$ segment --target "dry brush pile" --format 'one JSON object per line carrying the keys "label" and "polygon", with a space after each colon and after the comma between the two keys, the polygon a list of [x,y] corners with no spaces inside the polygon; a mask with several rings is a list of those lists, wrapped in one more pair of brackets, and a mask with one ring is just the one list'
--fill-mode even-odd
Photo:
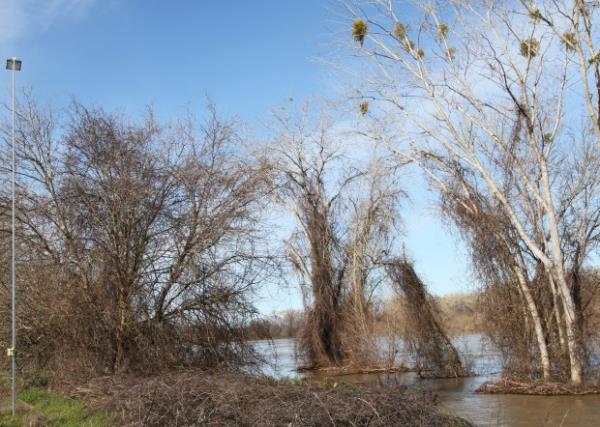
{"label": "dry brush pile", "polygon": [[435,409],[431,396],[409,396],[402,387],[352,386],[334,384],[320,385],[301,382],[280,382],[265,378],[252,378],[238,374],[224,373],[208,373],[200,371],[186,371],[148,379],[114,377],[96,381],[79,392],[93,401],[93,406],[109,410],[118,416],[119,424],[125,426],[162,426],[166,425],[193,426],[207,425],[214,426],[324,426],[470,426],[467,421],[448,415],[443,415]]}

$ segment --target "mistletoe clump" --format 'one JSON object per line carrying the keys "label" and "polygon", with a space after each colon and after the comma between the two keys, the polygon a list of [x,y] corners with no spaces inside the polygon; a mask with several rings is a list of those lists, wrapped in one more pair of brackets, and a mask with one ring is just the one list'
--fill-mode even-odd
{"label": "mistletoe clump", "polygon": [[575,50],[576,44],[576,38],[575,33],[571,32],[566,32],[562,35],[561,39],[567,50],[571,50],[571,51]]}
{"label": "mistletoe clump", "polygon": [[360,43],[361,47],[363,45],[365,37],[366,37],[368,28],[366,23],[361,19],[359,18],[354,22],[352,32],[353,37],[356,42]]}
{"label": "mistletoe clump", "polygon": [[449,60],[453,60],[455,59],[456,49],[452,47],[450,47],[446,50],[446,54]]}
{"label": "mistletoe clump", "polygon": [[520,46],[520,51],[521,55],[527,58],[532,58],[538,55],[539,51],[539,42],[534,38],[530,38],[525,40],[521,41]]}
{"label": "mistletoe clump", "polygon": [[396,38],[401,39],[405,38],[407,33],[407,29],[405,25],[399,22],[395,24],[394,29],[394,34]]}
{"label": "mistletoe clump", "polygon": [[448,25],[445,23],[441,23],[440,25],[439,23],[438,29],[439,37],[441,38],[445,38],[449,29]]}
{"label": "mistletoe clump", "polygon": [[535,21],[542,19],[543,17],[539,9],[533,9],[535,10],[531,10],[530,15],[531,18]]}
{"label": "mistletoe clump", "polygon": [[363,116],[366,115],[369,109],[369,103],[366,101],[364,101],[359,104],[359,109],[360,111]]}

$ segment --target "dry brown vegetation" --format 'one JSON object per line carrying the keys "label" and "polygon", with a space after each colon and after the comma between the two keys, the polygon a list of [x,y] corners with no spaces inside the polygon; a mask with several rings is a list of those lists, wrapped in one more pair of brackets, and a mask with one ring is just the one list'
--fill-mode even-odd
{"label": "dry brown vegetation", "polygon": [[[477,333],[482,333],[481,312],[478,303],[478,293],[457,293],[439,296],[431,296],[439,310],[440,321],[449,335],[453,336]],[[249,332],[251,339],[270,338],[296,338],[303,325],[303,313],[299,311],[290,311],[276,318],[272,316],[262,317],[251,322]],[[404,303],[400,295],[377,302],[373,308],[373,329],[372,333],[376,336],[388,336],[392,331],[392,323],[399,325],[404,324],[407,315],[403,309]],[[594,321],[599,323],[598,316],[593,316]],[[401,328],[397,327],[396,332],[401,333]]]}
{"label": "dry brown vegetation", "polygon": [[593,385],[572,385],[561,382],[529,381],[521,381],[517,379],[503,378],[499,381],[493,383],[487,382],[480,386],[476,391],[480,393],[495,394],[511,394],[532,395],[545,396],[568,395],[579,395],[600,394],[600,387]]}
{"label": "dry brown vegetation", "polygon": [[[430,297],[438,308],[441,323],[450,336],[455,336],[476,333],[482,333],[481,316],[480,307],[478,303],[478,294],[474,292],[472,293],[461,293],[438,296],[430,295]],[[392,331],[392,324],[400,325],[394,329],[401,333],[402,329],[401,326],[407,322],[407,314],[404,308],[406,304],[400,294],[392,298],[386,299],[381,302],[379,307],[376,311],[376,322],[375,331],[378,336],[388,336]]]}
{"label": "dry brown vegetation", "polygon": [[440,311],[435,302],[428,293],[424,284],[417,274],[411,262],[405,258],[390,261],[387,265],[388,273],[395,290],[402,298],[405,314],[403,326],[403,336],[407,351],[413,355],[418,374],[434,377],[459,377],[467,375],[458,353],[451,341],[441,322]]}
{"label": "dry brown vegetation", "polygon": [[[140,121],[74,103],[66,117],[24,96],[16,113],[19,167],[17,197],[18,367],[78,381],[107,374],[80,391],[131,425],[200,424],[225,425],[445,425],[461,421],[438,415],[429,403],[421,403],[397,389],[360,388],[279,382],[232,373],[174,372],[174,367],[239,368],[257,359],[247,340],[277,329],[256,319],[250,296],[257,285],[276,274],[296,277],[305,301],[301,322],[289,316],[278,334],[296,335],[304,367],[341,373],[394,371],[395,353],[383,361],[376,340],[378,330],[402,336],[421,376],[458,377],[467,374],[449,336],[458,332],[482,331],[503,355],[504,382],[483,387],[481,391],[547,394],[596,392],[600,309],[600,274],[589,265],[597,258],[600,244],[600,98],[591,88],[600,88],[600,63],[590,17],[600,9],[579,0],[568,3],[540,0],[540,11],[524,0],[508,7],[501,1],[414,2],[413,22],[400,22],[392,1],[376,0],[355,9],[348,0],[357,52],[375,63],[365,98],[359,103],[362,122],[374,120],[352,136],[369,140],[374,157],[355,163],[346,136],[324,113],[314,118],[309,111],[275,117],[275,130],[266,145],[247,147],[235,122],[221,120],[211,106],[203,124],[190,118],[163,125],[150,112]],[[476,302],[461,296],[437,304],[409,261],[398,256],[399,201],[404,197],[398,172],[409,164],[417,164],[439,196],[440,216],[449,221],[465,242],[473,270],[481,286]],[[9,192],[3,184],[0,197],[0,347],[9,347]],[[281,254],[292,274],[264,249],[272,242],[262,220],[269,201],[291,214],[296,226]],[[377,311],[377,291],[383,284],[398,292],[392,311]],[[569,106],[585,104],[585,114],[572,115]],[[450,15],[467,33],[441,21]],[[129,376],[156,372],[166,372],[158,377]]]}
{"label": "dry brown vegetation", "polygon": [[481,317],[481,309],[478,305],[477,294],[473,293],[457,293],[434,297],[435,302],[439,308],[441,321],[449,335],[453,336],[477,333],[482,333],[480,321]]}
{"label": "dry brown vegetation", "polygon": [[304,314],[302,311],[288,310],[283,313],[270,315],[270,316],[256,318],[249,322],[246,335],[252,340],[265,339],[295,338],[299,336],[304,324]]}
{"label": "dry brown vegetation", "polygon": [[280,382],[265,378],[255,378],[233,373],[209,373],[202,371],[186,371],[149,378],[123,377],[110,377],[94,381],[77,393],[93,402],[93,407],[107,409],[118,416],[119,425],[130,426],[204,425],[219,426],[318,426],[322,425],[345,426],[470,426],[468,422],[449,415],[443,415],[434,408],[432,398],[425,395],[408,395],[403,387],[353,386],[331,382],[324,384],[313,384],[305,382]]}
{"label": "dry brown vegetation", "polygon": [[[467,425],[460,420],[439,414],[431,404],[406,395],[405,390],[297,384],[250,377],[242,373],[208,374],[208,369],[251,365],[257,358],[247,341],[254,312],[248,296],[269,271],[271,257],[259,250],[261,232],[259,215],[265,196],[283,193],[272,166],[242,160],[235,123],[222,121],[211,108],[206,122],[200,125],[191,119],[161,126],[150,113],[141,124],[115,114],[74,104],[67,122],[27,98],[18,111],[19,181],[17,197],[18,285],[18,366],[22,380],[28,371],[40,387],[73,384],[80,395],[110,411],[124,425],[324,425]],[[371,278],[394,217],[390,215],[396,193],[378,179],[371,180],[366,196],[344,199],[352,204],[344,237],[336,232],[335,197],[327,198],[322,178],[312,170],[300,168],[296,177],[301,184],[284,188],[293,196],[307,230],[308,258],[296,257],[296,267],[310,272],[312,302],[307,311],[303,338],[310,359],[324,366],[352,360],[357,367],[371,363],[371,293],[380,280]],[[9,271],[1,270],[1,343],[8,343]],[[6,246],[9,239],[7,215],[10,198],[5,187],[1,195],[2,245]],[[177,368],[194,366],[206,369],[174,373]],[[151,378],[141,376],[156,372],[161,375]],[[290,245],[291,252],[303,247]],[[80,387],[91,378],[90,386]]]}

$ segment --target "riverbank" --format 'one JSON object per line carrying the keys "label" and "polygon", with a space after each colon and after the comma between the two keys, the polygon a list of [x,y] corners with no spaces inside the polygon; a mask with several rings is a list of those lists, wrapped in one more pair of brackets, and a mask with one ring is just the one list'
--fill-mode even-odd
{"label": "riverbank", "polygon": [[114,419],[108,412],[100,410],[90,410],[83,399],[72,398],[61,393],[51,392],[43,388],[24,383],[19,380],[19,393],[17,397],[16,416],[12,417],[12,408],[10,397],[9,377],[0,374],[0,427],[18,427],[25,426],[30,427],[63,426],[109,427],[115,425]]}

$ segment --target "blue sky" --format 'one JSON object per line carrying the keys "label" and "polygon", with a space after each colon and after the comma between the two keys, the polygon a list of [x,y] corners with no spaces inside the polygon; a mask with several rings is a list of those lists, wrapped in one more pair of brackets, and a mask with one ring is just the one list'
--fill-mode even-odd
{"label": "blue sky", "polygon": [[[318,61],[331,47],[335,3],[321,0],[286,1],[276,0],[237,1],[91,0],[2,0],[0,11],[0,52],[5,58],[14,55],[23,58],[23,71],[17,76],[20,84],[30,87],[39,99],[61,105],[73,98],[112,110],[117,109],[136,115],[152,104],[160,118],[171,119],[186,109],[201,110],[207,94],[225,114],[241,116],[250,126],[258,126],[278,104],[291,97],[298,99],[315,96],[333,96],[339,84],[332,79],[333,71]],[[417,177],[408,178],[413,203],[403,210],[406,247],[435,295],[466,290],[469,283],[464,251],[434,216],[432,198]],[[301,302],[297,291],[268,288],[257,294],[257,305],[262,313],[300,307]],[[0,96],[7,99],[9,92],[9,76],[7,72],[0,86]]]}
{"label": "blue sky", "polygon": [[24,68],[20,79],[33,87],[37,95],[63,100],[73,95],[83,102],[93,102],[108,108],[124,108],[134,113],[150,103],[154,104],[158,113],[168,117],[187,107],[199,107],[208,93],[224,111],[250,119],[263,115],[276,103],[290,96],[297,96],[322,91],[325,86],[319,67],[313,60],[322,50],[324,24],[327,18],[326,2],[314,0],[301,1],[184,1],[170,2],[162,0],[4,0],[0,17],[0,48],[6,56],[15,53],[24,59]]}

